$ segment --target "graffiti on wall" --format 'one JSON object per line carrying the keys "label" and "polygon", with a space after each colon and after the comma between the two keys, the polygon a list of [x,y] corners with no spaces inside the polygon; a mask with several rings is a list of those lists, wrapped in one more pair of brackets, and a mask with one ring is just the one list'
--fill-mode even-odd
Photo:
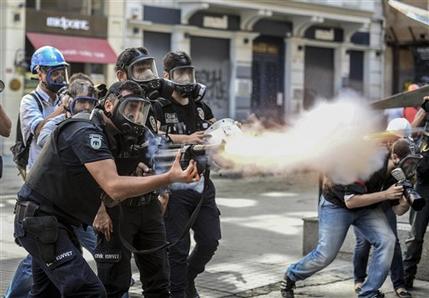
{"label": "graffiti on wall", "polygon": [[210,106],[217,117],[223,116],[227,116],[228,112],[228,98],[229,92],[228,77],[228,73],[225,69],[225,66],[220,68],[210,68],[212,69],[204,68],[196,71],[196,77],[197,81],[207,86],[205,100]]}

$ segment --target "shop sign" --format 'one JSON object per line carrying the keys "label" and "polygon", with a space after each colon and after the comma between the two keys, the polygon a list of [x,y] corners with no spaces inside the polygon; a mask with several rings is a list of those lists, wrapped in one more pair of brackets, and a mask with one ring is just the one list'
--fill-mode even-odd
{"label": "shop sign", "polygon": [[46,25],[49,27],[54,27],[61,28],[64,30],[72,29],[77,30],[84,30],[86,31],[90,29],[88,20],[74,19],[69,19],[63,16],[59,17],[47,17],[46,20]]}
{"label": "shop sign", "polygon": [[228,17],[225,15],[221,17],[213,16],[204,16],[203,21],[203,26],[206,27],[214,28],[219,29],[227,29],[228,27]]}
{"label": "shop sign", "polygon": [[225,14],[215,13],[203,11],[199,11],[192,16],[189,20],[189,24],[195,26],[206,28],[209,28],[221,30],[227,30],[236,31],[240,30],[240,16],[236,15]]}
{"label": "shop sign", "polygon": [[28,8],[26,12],[26,31],[29,32],[56,34],[74,36],[82,36],[103,38],[107,38],[107,25],[108,27],[107,17],[103,16],[92,16],[80,15],[64,12],[60,12],[44,10],[37,10]]}
{"label": "shop sign", "polygon": [[311,39],[327,41],[332,42],[343,42],[344,40],[344,34],[343,29],[339,28],[332,27],[314,26],[310,26],[305,32],[304,36],[307,38]]}

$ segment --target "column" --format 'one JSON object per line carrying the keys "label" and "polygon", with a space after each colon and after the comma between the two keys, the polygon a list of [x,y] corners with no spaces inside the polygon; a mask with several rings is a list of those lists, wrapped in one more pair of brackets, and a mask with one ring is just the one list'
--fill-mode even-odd
{"label": "column", "polygon": [[285,108],[286,109],[285,113],[286,119],[298,114],[303,110],[304,92],[304,81],[305,47],[303,43],[303,39],[296,37],[286,39],[285,56],[286,56],[285,63],[285,97],[286,101]]}

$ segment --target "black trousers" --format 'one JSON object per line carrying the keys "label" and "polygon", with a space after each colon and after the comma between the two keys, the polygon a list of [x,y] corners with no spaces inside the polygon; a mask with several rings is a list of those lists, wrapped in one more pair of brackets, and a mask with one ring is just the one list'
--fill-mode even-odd
{"label": "black trousers", "polygon": [[[211,260],[218,246],[219,241],[221,237],[220,220],[220,214],[215,201],[215,188],[212,181],[208,179],[203,195],[204,200],[201,209],[195,222],[192,228],[196,245],[190,255],[190,237],[189,233],[174,246],[170,247],[169,252],[169,258],[171,270],[171,296],[180,298],[185,297],[185,291],[187,282],[194,280],[198,274],[203,272],[207,263]],[[167,231],[167,238],[170,242],[174,242],[179,238],[185,227],[193,211],[197,205],[201,195],[193,190],[178,190],[171,193],[165,219]]]}
{"label": "black trousers", "polygon": [[[97,298],[102,297],[106,297],[106,292],[101,282],[82,256],[79,243],[70,226],[57,223],[57,236],[52,238],[53,242],[47,237],[48,229],[51,231],[56,227],[53,226],[42,228],[42,232],[38,235],[24,231],[22,224],[15,221],[15,236],[18,242],[29,252],[32,257],[32,266],[33,282],[31,291],[29,297],[38,297],[42,298],[49,297],[92,297]],[[53,253],[54,261],[47,261],[52,257],[46,258]]]}
{"label": "black trousers", "polygon": [[[119,229],[126,240],[138,249],[148,249],[162,245],[166,240],[165,227],[161,213],[160,202],[156,199],[152,199],[149,204],[136,207],[127,207],[124,201],[121,205],[107,210],[112,219],[113,223],[113,232],[111,241],[107,241],[102,234],[98,234],[97,238],[97,246],[95,254],[97,263],[98,276],[103,283],[107,291],[108,297],[120,297],[129,290],[131,278],[131,252],[123,246],[119,236]],[[140,273],[144,297],[170,297],[169,288],[169,268],[166,248],[151,254],[134,254],[135,261]],[[121,217],[119,208],[122,208],[123,212]]]}
{"label": "black trousers", "polygon": [[421,259],[424,237],[429,220],[429,186],[416,185],[416,190],[425,200],[426,204],[424,208],[420,211],[415,211],[411,209],[410,215],[410,219],[411,229],[409,237],[405,242],[406,246],[403,263],[404,267],[405,279],[414,279],[417,271],[417,266]]}

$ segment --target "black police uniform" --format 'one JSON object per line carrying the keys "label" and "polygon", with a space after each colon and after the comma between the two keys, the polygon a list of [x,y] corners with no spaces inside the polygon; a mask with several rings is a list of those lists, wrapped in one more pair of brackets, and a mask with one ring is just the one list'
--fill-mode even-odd
{"label": "black police uniform", "polygon": [[21,244],[32,256],[33,284],[30,297],[106,297],[106,293],[102,284],[82,256],[79,243],[73,231],[72,226],[91,225],[99,207],[102,190],[87,170],[83,164],[113,158],[108,144],[106,135],[100,122],[93,122],[83,119],[79,119],[79,114],[73,118],[67,120],[58,127],[51,136],[48,144],[44,147],[27,180],[19,192],[15,218],[15,236],[17,243]]}
{"label": "black police uniform", "polygon": [[[189,233],[174,246],[169,248],[169,259],[171,270],[171,292],[174,297],[185,297],[185,291],[187,284],[193,283],[195,277],[205,269],[205,265],[209,262],[216,250],[221,236],[219,212],[215,200],[215,186],[206,173],[203,194],[188,189],[172,190],[165,216],[165,220],[168,241],[172,243],[178,240],[202,195],[204,200],[198,215],[192,227],[196,244],[195,248],[189,256],[190,244],[190,238]],[[192,101],[187,105],[181,105],[170,98],[158,100],[153,106],[158,120],[161,124],[161,131],[173,134],[191,134],[195,132],[207,129],[210,125],[207,120],[212,119],[213,115],[209,107],[201,101],[196,102]]]}
{"label": "black police uniform", "polygon": [[[96,258],[98,276],[103,283],[109,297],[120,297],[129,291],[131,277],[131,252],[123,245],[121,237],[139,250],[153,249],[166,243],[165,227],[157,194],[153,192],[144,196],[125,200],[118,206],[106,209],[112,221],[113,231],[109,242],[101,233],[97,233],[97,245],[94,257]],[[139,271],[145,297],[170,297],[169,290],[169,270],[167,254],[166,248],[147,254],[133,254]],[[129,175],[134,172],[139,162],[143,162],[150,167],[147,148],[131,152],[126,148],[115,138],[111,138],[112,149],[119,175]],[[156,132],[156,121],[153,117],[153,111],[149,112],[147,127]]]}
{"label": "black police uniform", "polygon": [[420,154],[423,154],[423,159],[419,164],[416,171],[417,180],[415,187],[416,191],[422,196],[426,203],[423,209],[417,212],[411,209],[410,214],[410,219],[411,229],[409,237],[405,242],[406,246],[406,250],[404,254],[404,261],[403,259],[404,266],[405,278],[407,287],[411,287],[413,279],[414,279],[417,272],[417,267],[421,259],[424,237],[429,221],[429,145],[426,144],[422,146]]}

